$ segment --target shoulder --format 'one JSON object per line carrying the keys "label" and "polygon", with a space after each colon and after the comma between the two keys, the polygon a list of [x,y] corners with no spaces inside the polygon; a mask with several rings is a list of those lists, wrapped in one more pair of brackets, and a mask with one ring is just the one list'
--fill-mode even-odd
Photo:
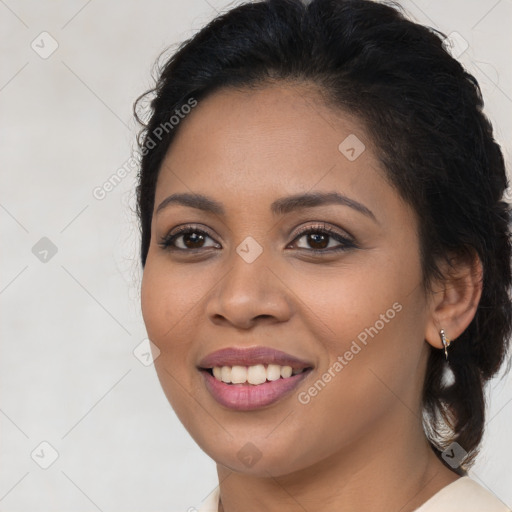
{"label": "shoulder", "polygon": [[[458,479],[442,489],[416,510],[416,512],[512,512],[510,508],[489,491],[477,482],[466,476]],[[197,512],[218,512],[219,492],[218,485],[203,502]]]}
{"label": "shoulder", "polygon": [[414,512],[511,512],[510,508],[500,500],[496,496],[474,480],[467,476],[458,479],[445,487],[439,491]]}
{"label": "shoulder", "polygon": [[218,485],[207,497],[202,503],[197,512],[218,512],[218,505],[220,494],[220,490]]}

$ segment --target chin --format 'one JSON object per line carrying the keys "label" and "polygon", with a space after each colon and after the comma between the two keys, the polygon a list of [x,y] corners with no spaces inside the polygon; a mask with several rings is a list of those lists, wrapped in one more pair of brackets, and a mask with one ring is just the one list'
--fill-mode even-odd
{"label": "chin", "polygon": [[[264,437],[261,441],[239,440],[230,438],[223,447],[217,443],[214,447],[209,439],[205,446],[198,443],[202,450],[219,465],[235,472],[252,476],[265,478],[283,476],[306,468],[315,462],[306,460],[295,452],[293,459],[291,456],[300,444],[299,442],[292,442],[289,436],[279,437],[279,446],[275,446],[276,443],[264,443]],[[283,439],[290,441],[284,445]]]}

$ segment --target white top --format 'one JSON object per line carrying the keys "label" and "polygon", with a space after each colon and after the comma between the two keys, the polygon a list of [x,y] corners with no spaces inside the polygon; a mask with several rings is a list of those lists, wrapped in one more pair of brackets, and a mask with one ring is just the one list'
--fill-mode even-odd
{"label": "white top", "polygon": [[[467,476],[459,478],[439,491],[423,504],[414,512],[512,512],[509,508],[493,494],[478,483]],[[218,505],[220,493],[218,485],[204,502],[198,512],[218,512]]]}

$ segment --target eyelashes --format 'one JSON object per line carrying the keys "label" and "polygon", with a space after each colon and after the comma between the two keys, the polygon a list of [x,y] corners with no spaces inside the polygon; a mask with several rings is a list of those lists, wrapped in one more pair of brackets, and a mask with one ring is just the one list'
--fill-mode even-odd
{"label": "eyelashes", "polygon": [[[305,227],[297,232],[291,244],[293,244],[303,238],[307,238],[306,244],[320,245],[320,248],[316,247],[309,248],[299,247],[298,250],[316,254],[330,254],[350,250],[358,247],[354,239],[342,234],[335,229],[323,223],[318,225]],[[159,240],[158,245],[163,249],[167,251],[194,254],[203,251],[222,247],[214,239],[212,235],[206,230],[193,225],[185,225],[177,228]],[[215,243],[212,245],[203,245],[208,238]],[[329,247],[332,240],[338,241],[338,245],[334,247]],[[193,246],[198,244],[201,246]]]}
{"label": "eyelashes", "polygon": [[[174,231],[163,237],[159,243],[161,247],[167,250],[175,250],[187,252],[191,252],[201,248],[181,248],[175,246],[175,241],[182,237],[189,235],[197,235],[193,239],[192,243],[196,243],[207,238],[214,239],[208,232],[193,226],[180,226]],[[217,247],[221,247],[218,243]]]}
{"label": "eyelashes", "polygon": [[[331,242],[327,239],[333,239],[338,242],[338,246],[322,248],[299,248],[316,254],[323,253],[329,254],[355,248],[358,247],[353,239],[343,235],[336,230],[324,224],[316,226],[309,226],[298,231],[292,243],[302,238],[309,237],[313,235],[317,235],[317,237],[313,239],[310,238],[306,243],[321,244],[327,240],[329,246]],[[323,238],[319,243],[318,235]]]}

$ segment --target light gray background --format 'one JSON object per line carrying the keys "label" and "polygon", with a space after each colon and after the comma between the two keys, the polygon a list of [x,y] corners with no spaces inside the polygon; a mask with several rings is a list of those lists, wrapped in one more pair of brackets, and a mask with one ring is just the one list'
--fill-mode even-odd
{"label": "light gray background", "polygon": [[[0,0],[1,69],[0,73],[1,145],[0,217],[2,229],[0,289],[2,332],[0,423],[1,430],[0,511],[182,511],[199,504],[217,485],[215,465],[192,441],[167,403],[152,366],[144,366],[132,352],[146,338],[139,303],[138,231],[133,213],[135,170],[101,201],[91,194],[125,163],[133,150],[136,127],[131,115],[132,101],[151,85],[150,71],[159,51],[190,36],[230,3],[220,0],[161,1],[70,0],[65,2]],[[470,45],[459,58],[479,80],[496,135],[510,163],[512,120],[512,74],[510,65],[512,0],[409,0],[401,2],[415,20],[437,27],[446,34],[458,32]],[[512,377],[493,382],[483,452],[471,475],[512,506],[511,438],[512,406]],[[44,263],[31,250],[40,238],[48,237],[59,251]],[[41,52],[51,50],[51,40],[39,34],[45,30],[58,42],[58,49],[45,60],[31,48],[32,41]],[[37,465],[50,461],[51,451],[40,442],[49,442],[60,455],[47,470]]]}

